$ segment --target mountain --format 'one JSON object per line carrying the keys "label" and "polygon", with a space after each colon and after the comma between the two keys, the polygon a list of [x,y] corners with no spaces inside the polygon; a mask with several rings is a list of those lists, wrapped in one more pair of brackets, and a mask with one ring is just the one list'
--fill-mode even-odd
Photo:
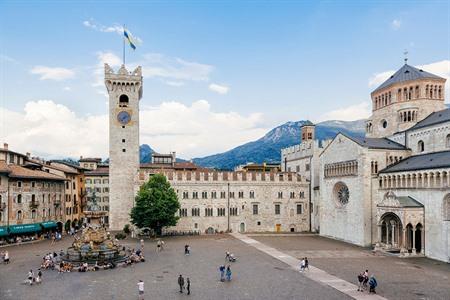
{"label": "mountain", "polygon": [[[194,158],[193,161],[200,166],[221,169],[233,169],[237,166],[249,162],[259,163],[266,162],[280,162],[280,149],[300,143],[300,127],[306,121],[298,121],[296,122],[288,122],[273,129],[261,138],[257,140],[242,145],[225,152],[200,158]],[[344,121],[325,121],[316,125],[316,139],[323,140],[334,138],[337,133],[341,132],[353,136],[364,136],[365,126],[365,120],[359,120],[350,122]]]}
{"label": "mountain", "polygon": [[149,145],[145,144],[144,144],[140,146],[140,162],[142,163],[146,163],[151,162],[151,154],[155,152]]}

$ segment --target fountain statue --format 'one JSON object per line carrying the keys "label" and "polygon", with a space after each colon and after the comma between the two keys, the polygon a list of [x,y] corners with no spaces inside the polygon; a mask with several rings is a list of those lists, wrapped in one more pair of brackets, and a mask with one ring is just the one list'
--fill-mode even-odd
{"label": "fountain statue", "polygon": [[66,256],[62,260],[74,263],[82,263],[86,262],[90,264],[100,263],[101,264],[113,262],[116,263],[124,261],[127,259],[126,253],[119,244],[115,241],[101,224],[101,221],[106,214],[106,211],[102,211],[97,203],[95,192],[94,192],[92,197],[89,196],[84,214],[89,221],[89,223],[83,228],[81,232],[74,236],[74,241],[71,247],[68,248]]}

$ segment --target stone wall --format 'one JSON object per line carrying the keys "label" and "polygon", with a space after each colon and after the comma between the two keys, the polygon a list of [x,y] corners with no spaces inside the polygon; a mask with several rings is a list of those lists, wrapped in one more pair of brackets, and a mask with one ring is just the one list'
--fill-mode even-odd
{"label": "stone wall", "polygon": [[[446,123],[437,124],[433,126],[422,128],[407,132],[408,137],[407,138],[408,147],[412,150],[414,154],[423,154],[432,152],[445,151],[450,151],[450,144],[448,143],[450,134],[450,122],[444,122]],[[418,146],[419,141],[424,141],[424,151],[420,153]]]}

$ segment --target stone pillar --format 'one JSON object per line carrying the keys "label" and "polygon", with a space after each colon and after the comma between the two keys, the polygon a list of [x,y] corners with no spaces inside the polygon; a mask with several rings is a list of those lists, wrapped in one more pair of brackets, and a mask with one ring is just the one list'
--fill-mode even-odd
{"label": "stone pillar", "polygon": [[386,246],[389,247],[389,225],[386,221]]}
{"label": "stone pillar", "polygon": [[382,226],[383,225],[379,224],[377,226],[377,237],[376,248],[380,248],[381,247],[382,237]]}
{"label": "stone pillar", "polygon": [[392,247],[395,247],[395,222],[391,221],[391,241],[392,241],[391,243]]}
{"label": "stone pillar", "polygon": [[415,241],[416,226],[414,226],[412,232],[413,232],[412,239],[413,237],[412,242],[412,254],[414,255],[416,254]]}
{"label": "stone pillar", "polygon": [[401,249],[400,252],[403,253],[403,254],[408,252],[406,246],[406,228],[403,228],[402,233]]}
{"label": "stone pillar", "polygon": [[421,254],[424,255],[425,255],[425,251],[424,247],[425,243],[424,237],[425,239],[424,235],[425,229],[422,225],[421,232]]}

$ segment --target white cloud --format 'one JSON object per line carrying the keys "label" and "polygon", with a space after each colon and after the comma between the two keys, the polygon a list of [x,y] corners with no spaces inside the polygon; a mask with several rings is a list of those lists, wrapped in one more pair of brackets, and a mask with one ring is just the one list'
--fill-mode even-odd
{"label": "white cloud", "polygon": [[108,120],[107,115],[82,117],[78,116],[66,106],[58,104],[48,100],[39,100],[35,101],[27,102],[23,112],[14,112],[0,107],[0,114],[2,117],[2,129],[0,132],[0,140],[10,144],[11,149],[24,153],[31,152],[36,155],[46,155],[50,157],[77,157],[81,155],[98,156],[105,156],[108,151]]}
{"label": "white cloud", "polygon": [[143,56],[143,59],[135,64],[141,65],[143,69],[143,76],[147,78],[157,77],[158,78],[170,79],[173,81],[208,81],[210,74],[213,70],[213,66],[190,61],[175,57],[171,57],[158,53],[148,53]]}
{"label": "white cloud", "polygon": [[170,81],[164,81],[165,84],[172,86],[179,87],[184,85],[185,83],[181,81],[172,81],[168,80]]}
{"label": "white cloud", "polygon": [[104,87],[104,65],[106,62],[110,66],[114,68],[121,66],[122,62],[122,61],[118,56],[111,52],[103,52],[99,51],[101,52],[97,52],[97,58],[98,62],[94,68],[94,81],[92,84],[93,87],[102,87],[101,91],[105,92]]}
{"label": "white cloud", "polygon": [[[258,113],[244,115],[234,112],[214,112],[206,100],[198,100],[189,106],[175,101],[164,102],[154,107],[142,107],[140,114],[140,142],[148,144],[159,152],[177,151],[179,157],[189,158],[221,152],[264,135],[269,129],[262,126],[262,114]],[[11,149],[21,152],[31,152],[36,155],[46,155],[50,157],[68,157],[91,156],[108,157],[108,115],[86,116],[78,116],[66,106],[58,104],[48,100],[29,101],[22,112],[15,112],[0,107],[0,112],[2,123],[0,127],[0,141],[9,143]]]}
{"label": "white cloud", "polygon": [[323,114],[318,118],[317,122],[330,120],[353,121],[368,118],[371,114],[371,104],[368,102],[363,102],[358,104],[330,111]]}
{"label": "white cloud", "polygon": [[40,75],[40,80],[50,80],[61,81],[72,78],[75,76],[75,72],[73,70],[65,68],[58,67],[36,66],[30,70],[30,74]]}
{"label": "white cloud", "polygon": [[[444,60],[428,64],[416,66],[415,67],[447,79],[446,84],[446,100],[450,99],[450,60]],[[375,88],[386,80],[396,72],[394,70],[385,71],[380,73],[375,73],[369,80],[369,87]]]}
{"label": "white cloud", "polygon": [[[116,33],[120,35],[122,37],[124,33],[123,26],[118,24],[114,24],[111,26],[105,26],[96,22],[92,19],[90,20],[86,20],[82,22],[84,26],[99,32],[112,33]],[[132,35],[133,40],[139,42],[137,43],[142,43],[142,39],[136,36]],[[129,31],[127,27],[127,32]]]}
{"label": "white cloud", "polygon": [[210,90],[223,95],[228,93],[229,89],[229,87],[224,85],[220,85],[215,83],[211,83],[209,86],[209,88]]}
{"label": "white cloud", "polygon": [[391,26],[394,30],[398,30],[401,26],[402,24],[401,20],[395,19],[391,22]]}
{"label": "white cloud", "polygon": [[65,91],[71,91],[72,90],[71,87],[67,86],[66,86],[62,89]]}

